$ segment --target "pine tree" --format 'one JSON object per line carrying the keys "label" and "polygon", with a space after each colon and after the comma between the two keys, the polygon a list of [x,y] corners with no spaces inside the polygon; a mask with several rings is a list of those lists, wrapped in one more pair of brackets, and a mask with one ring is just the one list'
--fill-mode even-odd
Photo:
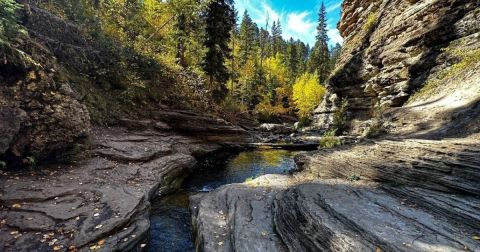
{"label": "pine tree", "polygon": [[254,54],[254,48],[256,43],[255,40],[255,26],[247,11],[245,11],[240,27],[240,39],[239,37],[240,43],[239,47],[240,59],[240,65],[245,65],[249,59],[252,59]]}
{"label": "pine tree", "polygon": [[299,55],[297,49],[297,45],[293,38],[290,38],[290,40],[287,46],[287,50],[286,61],[289,74],[289,78],[291,82],[295,81],[296,78],[298,73]]}
{"label": "pine tree", "polygon": [[176,53],[177,63],[182,67],[186,67],[185,56],[185,39],[186,39],[188,35],[187,31],[186,18],[184,14],[183,13],[177,16],[176,29],[175,37],[177,41],[177,49]]}
{"label": "pine tree", "polygon": [[279,21],[273,23],[272,30],[272,49],[273,55],[277,55],[276,54],[283,51],[282,48],[283,39],[282,38],[282,30],[280,22],[280,20],[277,20]]}
{"label": "pine tree", "polygon": [[306,44],[299,40],[297,40],[296,44],[298,56],[298,63],[297,70],[299,74],[302,73],[306,71],[306,64],[309,54],[309,50]]}
{"label": "pine tree", "polygon": [[335,48],[334,46],[331,50],[330,57],[330,69],[334,69],[337,61],[340,56],[341,50],[342,48],[340,44],[338,43],[336,43]]}
{"label": "pine tree", "polygon": [[225,65],[225,61],[231,57],[231,49],[229,48],[229,44],[231,37],[231,32],[235,24],[235,19],[233,5],[233,0],[213,0],[209,4],[205,13],[205,21],[206,25],[205,32],[206,38],[204,44],[207,50],[202,66],[205,72],[210,78],[210,83],[212,87],[215,80],[219,86],[214,87],[214,98],[218,101],[223,99],[227,93],[226,82],[229,77],[229,73]]}
{"label": "pine tree", "polygon": [[22,6],[14,0],[0,0],[0,40],[7,40],[12,39],[20,33],[25,33],[24,29],[19,23],[18,18],[16,12]]}
{"label": "pine tree", "polygon": [[317,72],[320,83],[324,83],[328,77],[330,73],[330,61],[328,45],[327,24],[326,9],[324,3],[322,2],[319,12],[319,16],[317,29],[316,42],[312,50],[309,65],[309,72],[313,73]]}

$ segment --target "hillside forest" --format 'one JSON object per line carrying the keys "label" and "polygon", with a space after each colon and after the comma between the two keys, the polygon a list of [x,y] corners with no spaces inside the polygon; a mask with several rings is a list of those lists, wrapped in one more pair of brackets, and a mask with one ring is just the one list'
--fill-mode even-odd
{"label": "hillside forest", "polygon": [[[59,60],[71,68],[66,75],[77,91],[83,93],[93,121],[105,122],[105,112],[99,111],[103,104],[104,110],[114,109],[97,94],[109,89],[122,99],[122,104],[131,104],[135,106],[152,101],[158,101],[172,105],[207,111],[234,120],[239,117],[255,118],[262,122],[299,121],[308,124],[308,116],[320,102],[325,90],[323,86],[333,68],[342,46],[329,47],[326,24],[326,12],[323,3],[319,10],[316,43],[310,46],[299,40],[283,38],[281,21],[267,18],[265,27],[259,27],[250,17],[248,12],[239,14],[235,9],[233,0],[181,0],[169,1],[147,0],[73,0],[41,1],[35,0],[35,4],[61,18],[71,26],[76,36],[66,33],[70,40],[85,40],[85,48],[68,48],[70,44],[51,40],[52,47],[67,55]],[[1,0],[1,19],[0,28],[2,44],[21,44],[37,35],[28,33],[20,24],[22,17],[20,10],[25,7],[13,0]],[[61,34],[63,28],[56,29],[45,19],[37,25]],[[84,84],[85,80],[96,80],[90,87]],[[97,48],[104,48],[99,53]]]}

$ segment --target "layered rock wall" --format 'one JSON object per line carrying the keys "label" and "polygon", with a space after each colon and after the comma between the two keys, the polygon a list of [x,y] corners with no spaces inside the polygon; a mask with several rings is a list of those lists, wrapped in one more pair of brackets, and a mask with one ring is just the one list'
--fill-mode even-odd
{"label": "layered rock wall", "polygon": [[348,118],[363,121],[371,118],[379,107],[387,108],[403,106],[413,94],[429,81],[435,74],[458,62],[459,58],[449,52],[448,47],[453,43],[458,42],[462,44],[479,44],[478,37],[480,26],[478,20],[480,13],[477,1],[471,0],[345,0],[342,6],[342,16],[338,27],[345,41],[340,58],[327,86],[328,90],[327,94],[321,105],[316,109],[314,117],[314,125],[319,128],[327,128],[333,125],[333,116],[342,100],[348,101]]}

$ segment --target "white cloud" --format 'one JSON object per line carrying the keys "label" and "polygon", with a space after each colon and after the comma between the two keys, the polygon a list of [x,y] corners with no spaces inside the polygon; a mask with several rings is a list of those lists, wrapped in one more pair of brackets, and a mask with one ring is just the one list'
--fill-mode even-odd
{"label": "white cloud", "polygon": [[287,28],[295,33],[303,33],[310,32],[315,29],[315,23],[307,19],[306,19],[309,14],[308,12],[303,12],[299,13],[292,13],[288,14],[287,23]]}
{"label": "white cloud", "polygon": [[341,44],[343,43],[343,39],[340,34],[338,29],[328,29],[327,34],[330,39],[330,45],[335,45],[337,43]]}
{"label": "white cloud", "polygon": [[340,8],[342,3],[340,1],[339,3],[333,4],[326,7],[326,12],[328,12],[326,13],[331,12],[338,9],[339,8]]}
{"label": "white cloud", "polygon": [[291,36],[295,39],[299,39],[311,45],[315,42],[315,30],[316,24],[308,18],[311,13],[304,11],[306,12],[297,13],[293,12],[287,14],[286,26],[284,29],[284,37],[288,40]]}
{"label": "white cloud", "polygon": [[[245,10],[247,10],[252,19],[260,27],[264,27],[265,29],[267,19],[268,17],[269,25],[269,31],[274,21],[280,20],[282,26],[284,39],[290,39],[290,37],[300,40],[313,46],[315,42],[316,30],[316,15],[309,11],[297,12],[291,12],[275,10],[272,6],[268,4],[268,1],[261,1],[261,5],[259,0],[235,0],[235,4],[239,14],[240,22]],[[338,43],[342,44],[343,40],[336,28],[331,28],[329,24],[328,31],[328,35],[330,38],[330,45],[334,45]],[[327,6],[327,12],[329,12],[340,8],[341,4],[336,2],[335,4]]]}

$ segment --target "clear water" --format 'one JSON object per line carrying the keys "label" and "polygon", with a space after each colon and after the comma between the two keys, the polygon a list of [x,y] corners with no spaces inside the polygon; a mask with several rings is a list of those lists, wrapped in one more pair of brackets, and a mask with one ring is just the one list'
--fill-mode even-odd
{"label": "clear water", "polygon": [[150,238],[148,249],[149,252],[183,252],[194,251],[194,243],[192,235],[191,218],[189,210],[189,202],[188,198],[191,193],[208,192],[226,184],[246,182],[246,180],[253,179],[266,174],[283,174],[287,173],[295,168],[294,156],[299,152],[275,149],[258,149],[254,150],[241,152],[235,155],[224,153],[219,153],[200,162],[195,171],[185,182],[182,189],[178,192],[168,196],[159,201],[154,203],[152,207]]}

